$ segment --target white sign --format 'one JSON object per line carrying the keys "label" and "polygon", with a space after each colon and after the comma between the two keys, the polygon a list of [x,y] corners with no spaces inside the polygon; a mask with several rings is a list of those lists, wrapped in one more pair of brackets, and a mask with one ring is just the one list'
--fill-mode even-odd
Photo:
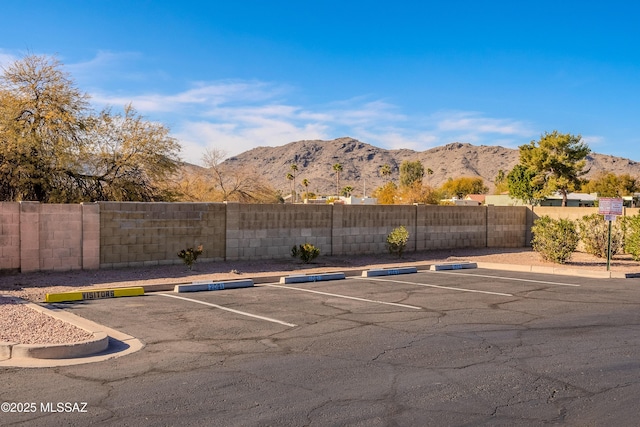
{"label": "white sign", "polygon": [[606,221],[615,221],[618,215],[604,215],[605,222]]}
{"label": "white sign", "polygon": [[598,213],[602,215],[622,215],[623,211],[623,199],[619,198],[599,198],[598,201],[599,205],[599,209]]}

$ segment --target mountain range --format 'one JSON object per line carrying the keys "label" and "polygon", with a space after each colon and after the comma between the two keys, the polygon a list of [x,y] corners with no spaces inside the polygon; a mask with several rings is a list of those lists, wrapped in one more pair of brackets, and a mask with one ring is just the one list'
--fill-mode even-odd
{"label": "mountain range", "polygon": [[[381,167],[387,163],[392,169],[391,178],[397,183],[399,179],[399,168],[403,161],[421,160],[425,170],[430,169],[433,173],[425,176],[424,182],[436,188],[450,178],[467,177],[481,177],[492,193],[495,187],[495,179],[500,169],[508,173],[519,161],[519,150],[497,146],[477,146],[467,143],[456,142],[423,151],[404,149],[389,150],[373,146],[349,137],[344,137],[331,140],[303,140],[276,147],[258,147],[226,159],[224,165],[247,168],[258,172],[275,188],[287,193],[291,187],[291,181],[286,178],[292,164],[297,164],[296,185],[298,191],[304,191],[300,184],[305,177],[309,182],[308,190],[320,194],[336,194],[336,177],[332,166],[337,163],[341,164],[340,187],[350,186],[354,188],[353,195],[371,194],[374,189],[384,184],[385,180],[379,173]],[[640,177],[640,163],[628,159],[601,154],[591,153],[587,158],[587,179],[603,171]]]}

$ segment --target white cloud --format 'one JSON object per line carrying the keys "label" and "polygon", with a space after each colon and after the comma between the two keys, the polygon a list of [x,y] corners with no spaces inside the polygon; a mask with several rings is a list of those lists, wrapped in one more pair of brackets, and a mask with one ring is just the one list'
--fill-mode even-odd
{"label": "white cloud", "polygon": [[604,137],[595,135],[584,135],[581,140],[585,143],[592,149],[595,147],[601,146],[605,146],[606,145],[606,141]]}
{"label": "white cloud", "polygon": [[520,121],[516,121],[509,119],[500,119],[484,117],[479,113],[475,112],[442,112],[434,115],[437,125],[438,130],[448,132],[458,132],[468,135],[497,134],[526,136],[532,134],[528,125]]}
{"label": "white cloud", "polygon": [[312,106],[304,106],[288,101],[296,93],[291,87],[270,82],[235,80],[200,82],[185,91],[171,94],[153,93],[115,96],[99,93],[93,95],[94,104],[110,105],[118,108],[130,103],[142,114],[153,120],[158,120],[171,125],[173,134],[183,145],[183,159],[193,163],[200,163],[205,149],[216,147],[233,156],[257,146],[276,146],[303,139],[331,139],[343,136],[352,136],[371,144],[391,149],[408,148],[420,151],[439,145],[456,141],[480,144],[493,144],[496,139],[521,145],[523,136],[532,136],[528,124],[512,119],[487,117],[477,112],[443,111],[424,116],[408,114],[399,107],[386,101],[360,97]]}
{"label": "white cloud", "polygon": [[1,49],[0,50],[0,69],[5,67],[16,61],[18,57]]}
{"label": "white cloud", "polygon": [[183,151],[182,156],[185,161],[196,164],[201,164],[202,156],[206,148],[219,148],[229,155],[232,156],[259,146],[276,146],[296,140],[307,139],[323,139],[330,138],[327,134],[323,125],[319,124],[309,124],[298,126],[289,122],[276,120],[270,121],[265,121],[257,125],[248,125],[244,123],[235,123],[188,122],[180,123],[180,130],[172,134],[183,144]]}

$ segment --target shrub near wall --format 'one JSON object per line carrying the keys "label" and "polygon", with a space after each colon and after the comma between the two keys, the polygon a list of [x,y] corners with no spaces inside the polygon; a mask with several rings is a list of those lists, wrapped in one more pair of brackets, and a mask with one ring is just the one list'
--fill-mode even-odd
{"label": "shrub near wall", "polygon": [[274,204],[270,205],[229,203],[227,207],[227,246],[226,259],[230,260],[243,259],[284,259],[290,256],[291,248],[301,242],[306,242],[318,247],[325,254],[331,254],[332,205]]}
{"label": "shrub near wall", "polygon": [[[334,248],[334,255],[383,253],[387,252],[386,241],[387,235],[396,227],[406,225],[411,235],[416,225],[416,206],[386,205],[365,206],[353,205],[334,205],[333,210],[334,219],[333,224]],[[415,251],[415,237],[408,240],[406,251]]]}
{"label": "shrub near wall", "polygon": [[532,229],[533,237],[532,242],[532,248],[541,255],[543,259],[562,264],[569,260],[572,254],[576,250],[579,240],[579,236],[574,222],[568,219],[554,219],[547,216],[543,216],[534,222]]}
{"label": "shrub near wall", "polygon": [[[605,220],[603,215],[595,214],[590,214],[577,221],[580,232],[580,238],[585,252],[603,258],[607,258],[609,246],[609,222]],[[623,250],[623,231],[619,220],[611,224],[611,256],[612,256]]]}

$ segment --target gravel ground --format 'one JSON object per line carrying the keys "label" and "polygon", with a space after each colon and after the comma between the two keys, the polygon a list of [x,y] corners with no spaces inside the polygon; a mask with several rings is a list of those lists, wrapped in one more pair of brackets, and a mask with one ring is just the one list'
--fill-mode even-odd
{"label": "gravel ground", "polygon": [[[172,283],[189,283],[196,280],[222,280],[287,275],[293,273],[306,274],[354,269],[364,269],[374,266],[387,267],[457,261],[486,262],[526,265],[559,266],[544,261],[534,252],[527,248],[505,249],[488,248],[408,253],[400,260],[387,254],[347,257],[349,258],[326,256],[318,258],[317,262],[307,265],[291,260],[275,260],[240,262],[217,262],[197,264],[191,272],[182,265],[175,265],[107,270],[12,274],[0,275],[0,340],[23,343],[68,343],[87,340],[90,336],[87,332],[38,312],[23,304],[16,303],[11,296],[34,302],[43,302],[46,293],[61,292],[90,288],[123,287]],[[584,253],[576,253],[565,267],[600,271],[606,271],[606,261]],[[615,256],[611,264],[611,270],[617,272],[640,272],[640,262],[635,262],[628,256]]]}
{"label": "gravel ground", "polygon": [[80,342],[91,338],[93,334],[32,309],[13,299],[0,296],[0,308],[1,312],[0,321],[0,342],[15,342],[25,344],[58,344]]}

